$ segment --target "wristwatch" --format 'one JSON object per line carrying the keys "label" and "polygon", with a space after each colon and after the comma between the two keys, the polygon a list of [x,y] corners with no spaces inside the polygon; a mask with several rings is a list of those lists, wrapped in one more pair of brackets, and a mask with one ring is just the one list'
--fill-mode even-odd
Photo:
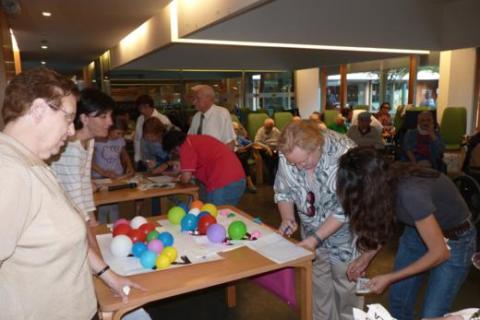
{"label": "wristwatch", "polygon": [[321,239],[315,231],[311,232],[308,236],[310,236],[314,238],[317,242],[316,248],[318,248],[322,246],[324,241]]}

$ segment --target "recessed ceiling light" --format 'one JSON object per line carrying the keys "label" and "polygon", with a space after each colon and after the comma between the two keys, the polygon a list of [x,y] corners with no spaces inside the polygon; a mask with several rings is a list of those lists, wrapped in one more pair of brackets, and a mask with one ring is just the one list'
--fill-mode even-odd
{"label": "recessed ceiling light", "polygon": [[48,49],[48,45],[43,44],[42,46],[41,44],[41,49],[45,49],[44,50]]}
{"label": "recessed ceiling light", "polygon": [[43,65],[47,64],[46,63],[46,61],[41,61],[40,63]]}
{"label": "recessed ceiling light", "polygon": [[43,11],[42,14],[44,17],[50,17],[51,16],[51,12],[45,11]]}

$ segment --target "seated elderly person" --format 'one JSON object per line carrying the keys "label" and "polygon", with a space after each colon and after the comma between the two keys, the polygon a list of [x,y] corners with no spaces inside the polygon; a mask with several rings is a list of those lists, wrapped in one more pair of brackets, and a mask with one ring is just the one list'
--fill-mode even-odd
{"label": "seated elderly person", "polygon": [[371,114],[368,112],[363,112],[358,115],[357,120],[357,125],[351,126],[346,135],[353,140],[358,146],[365,147],[374,147],[375,149],[382,150],[384,149],[384,144],[380,133],[371,126]]}
{"label": "seated elderly person", "polygon": [[323,116],[321,112],[316,111],[309,115],[309,120],[311,120],[318,123],[319,128],[322,129],[327,129],[327,127],[325,123],[324,122],[324,114]]}
{"label": "seated elderly person", "polygon": [[296,123],[300,123],[302,120],[303,119],[299,116],[293,116],[293,119],[292,117],[291,122]]}
{"label": "seated elderly person", "polygon": [[335,121],[329,128],[330,129],[339,133],[346,134],[348,130],[347,131],[347,127],[345,123],[345,117],[341,116],[343,115],[339,113],[336,118]]}
{"label": "seated elderly person", "polygon": [[269,118],[264,121],[264,125],[258,129],[254,140],[255,148],[259,149],[267,170],[268,180],[269,184],[273,184],[278,164],[277,143],[281,133],[279,129],[275,127],[275,123],[273,119]]}
{"label": "seated elderly person", "polygon": [[[354,126],[358,124],[358,115],[366,111],[362,110],[351,110],[348,115],[347,120],[350,124],[350,126]],[[371,123],[370,126],[375,129],[381,134],[383,131],[383,126],[374,116],[370,114]]]}
{"label": "seated elderly person", "polygon": [[389,112],[391,108],[389,103],[388,102],[384,102],[380,107],[380,108],[379,112],[375,114],[375,118],[382,124],[383,128],[382,136],[386,139],[392,139],[395,134],[395,128],[393,124],[392,118]]}
{"label": "seated elderly person", "polygon": [[247,133],[244,127],[239,123],[235,121],[232,121],[232,125],[234,129],[236,137],[235,144],[235,152],[242,165],[244,171],[246,176],[247,190],[252,193],[256,193],[256,188],[252,180],[250,173],[250,166],[248,162],[251,156],[251,149],[252,143],[247,137]]}
{"label": "seated elderly person", "polygon": [[446,171],[445,165],[442,160],[444,148],[444,144],[439,134],[435,129],[432,113],[429,111],[423,111],[418,115],[417,122],[417,128],[408,130],[405,135],[402,145],[402,148],[405,154],[406,160],[419,165],[433,168],[442,171]]}

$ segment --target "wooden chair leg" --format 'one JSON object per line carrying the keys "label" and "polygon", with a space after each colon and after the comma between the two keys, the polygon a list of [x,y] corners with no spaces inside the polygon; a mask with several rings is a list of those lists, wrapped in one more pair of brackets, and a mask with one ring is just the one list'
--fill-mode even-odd
{"label": "wooden chair leg", "polygon": [[230,285],[226,287],[226,291],[227,305],[229,308],[233,308],[236,307],[236,286],[234,285]]}
{"label": "wooden chair leg", "polygon": [[257,150],[253,150],[253,156],[255,160],[256,181],[256,185],[260,185],[263,184],[263,159],[261,156],[259,151]]}

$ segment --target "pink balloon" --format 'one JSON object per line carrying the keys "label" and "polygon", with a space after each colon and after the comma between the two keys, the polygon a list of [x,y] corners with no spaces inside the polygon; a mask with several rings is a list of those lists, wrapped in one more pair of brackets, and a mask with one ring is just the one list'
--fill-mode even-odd
{"label": "pink balloon", "polygon": [[156,239],[154,239],[148,243],[148,250],[155,252],[156,254],[160,254],[163,249],[163,244],[160,240]]}
{"label": "pink balloon", "polygon": [[123,218],[119,219],[114,223],[113,227],[114,229],[117,225],[124,224],[129,224],[129,221],[126,219]]}

